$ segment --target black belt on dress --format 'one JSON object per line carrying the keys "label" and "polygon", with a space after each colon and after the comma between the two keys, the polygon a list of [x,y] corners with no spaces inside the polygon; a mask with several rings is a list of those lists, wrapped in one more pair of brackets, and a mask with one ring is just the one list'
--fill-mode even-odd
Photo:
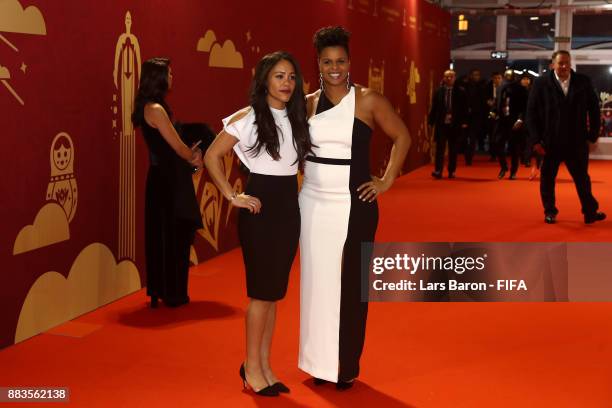
{"label": "black belt on dress", "polygon": [[328,158],[313,156],[306,156],[305,160],[313,162],[322,164],[339,165],[350,165],[351,163],[351,159],[342,159]]}

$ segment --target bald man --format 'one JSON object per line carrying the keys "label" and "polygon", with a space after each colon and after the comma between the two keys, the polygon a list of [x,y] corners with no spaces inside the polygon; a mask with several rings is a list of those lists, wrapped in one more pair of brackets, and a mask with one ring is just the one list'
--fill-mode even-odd
{"label": "bald man", "polygon": [[468,113],[467,109],[468,105],[466,96],[463,90],[455,86],[456,74],[453,70],[448,70],[444,72],[442,84],[435,93],[433,97],[431,109],[428,118],[428,122],[430,126],[435,126],[434,139],[436,144],[435,165],[435,169],[431,176],[437,179],[442,178],[445,151],[448,145],[448,178],[455,178],[457,156],[458,140],[462,128],[467,128]]}

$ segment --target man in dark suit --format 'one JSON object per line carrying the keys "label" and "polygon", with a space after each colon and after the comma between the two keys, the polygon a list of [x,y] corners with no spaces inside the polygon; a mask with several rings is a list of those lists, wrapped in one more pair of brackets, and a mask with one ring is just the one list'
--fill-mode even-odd
{"label": "man in dark suit", "polygon": [[533,146],[533,150],[544,157],[541,170],[540,192],[545,214],[545,222],[549,224],[555,223],[558,210],[555,204],[555,181],[560,163],[564,162],[574,182],[581,204],[585,223],[589,224],[606,219],[606,215],[598,210],[598,203],[591,193],[591,181],[588,174],[589,144],[597,141],[600,125],[600,115],[598,98],[589,78],[571,70],[571,57],[568,51],[556,51],[552,57],[552,70],[536,80],[529,98],[526,118],[530,141]]}
{"label": "man in dark suit", "polygon": [[488,152],[490,156],[490,161],[495,161],[496,157],[496,153],[494,139],[496,128],[496,122],[494,112],[496,107],[497,95],[503,80],[501,73],[497,72],[493,72],[491,75],[491,79],[487,84],[485,88],[485,93],[487,108],[488,108],[487,113],[486,131],[488,136]]}
{"label": "man in dark suit", "polygon": [[434,138],[436,143],[435,165],[435,169],[432,173],[433,177],[438,179],[442,178],[445,151],[448,143],[448,178],[455,178],[458,142],[459,136],[462,128],[467,128],[467,103],[464,91],[458,87],[454,87],[456,76],[455,72],[451,70],[447,70],[444,74],[442,86],[436,91],[433,97],[432,105],[428,118],[428,122],[430,126],[435,126]]}
{"label": "man in dark suit", "polygon": [[526,89],[517,82],[514,77],[514,72],[510,69],[505,72],[505,80],[499,90],[496,104],[495,113],[498,121],[495,140],[500,167],[498,178],[502,179],[508,170],[505,145],[508,144],[508,149],[511,157],[510,180],[515,179],[519,164],[519,160],[521,155],[521,145],[522,129],[524,125],[524,118],[527,105],[528,94]]}
{"label": "man in dark suit", "polygon": [[466,138],[464,146],[464,150],[466,165],[471,166],[477,144],[480,150],[484,150],[485,127],[488,110],[485,94],[485,85],[481,79],[481,74],[479,69],[471,69],[468,80],[465,86],[467,102],[468,102],[468,128],[465,134]]}

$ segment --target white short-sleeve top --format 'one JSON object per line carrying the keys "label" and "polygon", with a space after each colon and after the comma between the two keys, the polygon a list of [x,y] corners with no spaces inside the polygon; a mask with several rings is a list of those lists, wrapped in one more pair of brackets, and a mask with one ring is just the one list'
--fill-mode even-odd
{"label": "white short-sleeve top", "polygon": [[245,166],[253,173],[268,175],[275,175],[284,176],[297,174],[298,169],[297,154],[294,143],[291,126],[286,109],[280,110],[269,107],[272,113],[277,127],[280,145],[279,153],[280,159],[275,161],[267,152],[263,147],[258,155],[254,157],[254,151],[249,151],[250,147],[255,145],[257,141],[257,126],[255,123],[255,112],[253,108],[249,106],[248,112],[244,117],[231,123],[229,123],[234,116],[245,111],[243,110],[239,111],[222,120],[225,132],[235,137],[238,141],[233,149]]}

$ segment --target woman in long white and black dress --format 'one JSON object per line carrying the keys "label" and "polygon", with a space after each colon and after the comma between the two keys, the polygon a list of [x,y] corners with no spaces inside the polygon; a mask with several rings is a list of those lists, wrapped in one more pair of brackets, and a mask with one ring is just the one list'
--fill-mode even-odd
{"label": "woman in long white and black dress", "polygon": [[[299,368],[315,377],[316,385],[334,381],[338,389],[349,389],[359,373],[359,363],[364,343],[368,303],[361,301],[361,242],[374,242],[378,219],[377,197],[390,188],[399,173],[410,145],[410,139],[406,127],[387,99],[375,91],[353,84],[350,80],[349,33],[341,27],[328,27],[318,30],[314,37],[320,73],[321,89],[307,96],[307,108],[314,155],[306,158],[303,183],[299,198],[302,219],[300,243],[301,273],[301,304]],[[369,147],[372,130],[376,124],[394,141],[385,175],[381,178],[371,176],[369,166]]]}
{"label": "woman in long white and black dress", "polygon": [[[270,362],[270,350],[276,315],[276,301],[285,297],[290,269],[298,247],[300,224],[300,216],[297,198],[297,176],[298,166],[311,151],[301,73],[293,57],[283,52],[276,52],[265,56],[257,65],[252,85],[250,106],[223,120],[224,128],[207,151],[205,158],[205,164],[212,178],[223,194],[235,206],[240,208],[238,229],[246,272],[247,294],[250,300],[246,316],[246,333],[247,347],[246,360],[240,367],[240,376],[258,395],[276,396],[281,392],[289,392],[288,388],[277,379],[272,370]],[[222,165],[223,158],[232,148],[250,172],[244,193],[236,195],[226,178]]]}

